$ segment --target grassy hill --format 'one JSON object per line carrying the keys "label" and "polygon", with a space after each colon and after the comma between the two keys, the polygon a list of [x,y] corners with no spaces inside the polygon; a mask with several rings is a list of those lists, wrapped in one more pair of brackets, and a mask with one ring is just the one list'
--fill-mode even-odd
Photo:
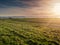
{"label": "grassy hill", "polygon": [[[59,22],[59,24],[57,23],[51,23],[51,20],[49,19],[36,19],[30,18],[32,19],[28,18],[23,18],[19,19],[0,19],[0,45],[60,45],[60,28],[57,26],[55,26],[60,24]],[[50,20],[50,21],[49,22],[49,20]],[[54,22],[54,21],[53,20],[53,22]]]}

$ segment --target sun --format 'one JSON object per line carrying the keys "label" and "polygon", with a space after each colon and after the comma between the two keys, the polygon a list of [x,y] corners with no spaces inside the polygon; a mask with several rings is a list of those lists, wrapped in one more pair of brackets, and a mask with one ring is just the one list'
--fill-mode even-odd
{"label": "sun", "polygon": [[60,3],[56,3],[53,5],[53,9],[52,10],[55,15],[60,15]]}

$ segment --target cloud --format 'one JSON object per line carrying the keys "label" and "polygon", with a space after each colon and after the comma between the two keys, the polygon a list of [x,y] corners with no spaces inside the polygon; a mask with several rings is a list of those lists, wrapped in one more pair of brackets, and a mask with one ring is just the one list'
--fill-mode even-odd
{"label": "cloud", "polygon": [[23,1],[19,1],[19,2],[16,0],[0,0],[0,7],[6,8],[4,7],[8,8],[9,7],[24,7],[27,6],[23,3],[21,2]]}
{"label": "cloud", "polygon": [[51,9],[50,3],[51,5],[52,0],[0,0],[0,15],[12,15],[10,16],[14,15],[19,16],[25,15],[23,16],[40,16],[45,17],[43,16],[51,15],[50,9]]}
{"label": "cloud", "polygon": [[48,2],[52,0],[0,0],[0,7],[7,7],[5,6],[10,7],[37,7],[42,6],[48,3],[50,3]]}

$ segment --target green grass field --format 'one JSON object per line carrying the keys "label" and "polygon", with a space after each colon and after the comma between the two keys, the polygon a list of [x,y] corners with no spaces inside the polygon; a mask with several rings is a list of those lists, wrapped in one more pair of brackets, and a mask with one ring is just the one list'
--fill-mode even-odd
{"label": "green grass field", "polygon": [[[60,21],[57,19],[53,20],[55,19],[51,20],[53,19],[38,19],[34,18],[36,19],[32,18],[22,18],[20,19],[0,19],[0,45],[60,45],[60,25],[59,27],[60,23],[56,21]],[[57,23],[56,24],[56,22],[57,22]]]}

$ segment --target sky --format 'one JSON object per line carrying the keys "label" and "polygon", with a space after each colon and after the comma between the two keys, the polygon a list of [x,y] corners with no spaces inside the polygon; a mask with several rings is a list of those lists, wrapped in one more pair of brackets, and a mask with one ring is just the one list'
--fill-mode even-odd
{"label": "sky", "polygon": [[51,10],[52,6],[53,5],[51,4],[57,0],[0,0],[0,16],[29,16],[42,17],[53,17]]}

